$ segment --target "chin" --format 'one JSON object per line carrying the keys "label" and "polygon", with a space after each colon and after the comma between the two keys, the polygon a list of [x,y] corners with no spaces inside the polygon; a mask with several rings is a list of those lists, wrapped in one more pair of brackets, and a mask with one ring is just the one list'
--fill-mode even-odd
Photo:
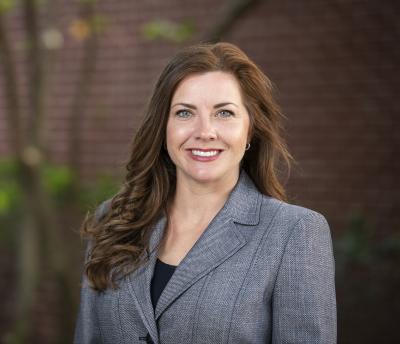
{"label": "chin", "polygon": [[203,174],[198,174],[192,175],[192,178],[195,180],[199,182],[207,183],[208,182],[214,182],[220,179],[215,175],[211,173],[201,173]]}
{"label": "chin", "polygon": [[222,176],[222,174],[218,172],[211,169],[203,169],[195,171],[190,171],[187,175],[191,177],[192,179],[197,181],[200,182],[206,183],[218,181]]}

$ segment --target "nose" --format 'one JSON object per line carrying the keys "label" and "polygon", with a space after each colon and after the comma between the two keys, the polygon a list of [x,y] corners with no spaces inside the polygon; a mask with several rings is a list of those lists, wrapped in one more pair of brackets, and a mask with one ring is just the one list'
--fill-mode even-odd
{"label": "nose", "polygon": [[199,116],[198,118],[196,130],[196,139],[209,141],[207,140],[216,140],[217,138],[217,132],[215,127],[210,116]]}

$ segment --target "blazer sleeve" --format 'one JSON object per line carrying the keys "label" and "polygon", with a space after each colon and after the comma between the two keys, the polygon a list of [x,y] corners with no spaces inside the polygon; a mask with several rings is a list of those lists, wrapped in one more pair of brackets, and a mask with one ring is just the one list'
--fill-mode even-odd
{"label": "blazer sleeve", "polygon": [[[80,295],[80,301],[78,314],[75,326],[74,340],[74,344],[90,344],[101,343],[101,335],[97,317],[96,308],[97,291],[93,290],[89,285],[89,282],[85,273],[83,271]],[[104,201],[97,209],[94,216],[95,218],[95,222],[98,222],[105,214],[110,205],[110,201]],[[85,263],[88,259],[92,243],[88,241],[86,246]]]}
{"label": "blazer sleeve", "polygon": [[336,301],[334,276],[335,270],[332,243],[329,225],[324,216],[317,212],[311,210],[295,224],[286,245],[276,279],[272,301],[272,344],[292,343],[325,344],[336,344]]}
{"label": "blazer sleeve", "polygon": [[[86,275],[83,273],[81,290],[80,293],[80,301],[78,314],[75,327],[74,344],[90,344],[101,343],[101,337],[95,308],[96,306],[96,291],[90,288]],[[89,252],[90,242],[88,242],[86,251]]]}

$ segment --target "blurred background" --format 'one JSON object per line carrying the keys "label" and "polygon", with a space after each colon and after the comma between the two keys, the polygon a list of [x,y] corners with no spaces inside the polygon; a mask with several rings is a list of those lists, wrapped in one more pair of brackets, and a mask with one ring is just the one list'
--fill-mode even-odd
{"label": "blurred background", "polygon": [[87,211],[115,193],[123,179],[130,143],[141,118],[145,104],[158,75],[169,58],[181,47],[202,41],[228,41],[239,45],[263,70],[275,85],[275,95],[286,117],[286,138],[296,161],[287,186],[290,202],[314,209],[325,215],[331,227],[335,250],[338,311],[338,343],[400,343],[400,303],[399,112],[400,2],[393,0],[376,1],[358,0],[170,0],[133,1],[129,0],[0,0],[0,343],[71,343],[78,304],[84,244],[77,233]]}

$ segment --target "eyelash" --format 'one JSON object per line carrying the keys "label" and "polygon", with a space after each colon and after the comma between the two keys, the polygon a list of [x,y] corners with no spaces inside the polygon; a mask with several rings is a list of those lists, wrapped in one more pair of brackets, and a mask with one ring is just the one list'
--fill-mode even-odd
{"label": "eyelash", "polygon": [[[235,114],[232,111],[228,110],[222,110],[218,112],[218,114],[222,112],[225,112],[229,113],[229,116],[223,116],[223,118],[227,118],[232,116]],[[186,117],[179,116],[184,112],[190,113],[190,111],[186,110],[180,110],[176,112],[176,115],[179,117],[184,118],[188,118]]]}

